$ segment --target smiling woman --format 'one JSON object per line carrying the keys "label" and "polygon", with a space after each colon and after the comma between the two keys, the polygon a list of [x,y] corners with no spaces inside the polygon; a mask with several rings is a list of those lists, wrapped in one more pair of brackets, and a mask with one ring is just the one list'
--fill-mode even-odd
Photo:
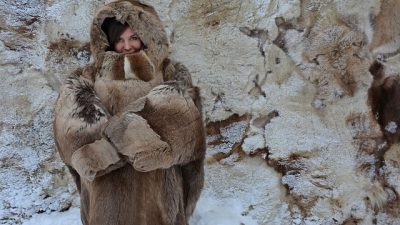
{"label": "smiling woman", "polygon": [[115,19],[116,18],[106,18],[102,26],[102,30],[106,33],[109,44],[109,51],[115,51],[118,53],[123,53],[127,54],[130,53],[134,53],[140,51],[144,46],[139,36],[135,30],[131,27],[127,23],[123,24]]}
{"label": "smiling woman", "polygon": [[169,44],[166,33],[154,8],[134,0],[117,0],[106,5],[99,10],[93,21],[91,29],[91,63],[84,68],[78,70],[66,79],[66,83],[60,89],[60,94],[55,109],[54,134],[57,150],[74,177],[80,194],[81,204],[81,220],[84,225],[151,225],[155,224],[172,225],[187,225],[199,197],[204,181],[205,133],[202,119],[199,89],[192,85],[190,73],[186,67],[169,59]]}

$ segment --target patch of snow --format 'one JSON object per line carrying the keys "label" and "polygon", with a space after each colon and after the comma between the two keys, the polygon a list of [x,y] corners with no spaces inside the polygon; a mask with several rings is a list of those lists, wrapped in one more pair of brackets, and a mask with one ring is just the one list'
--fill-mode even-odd
{"label": "patch of snow", "polygon": [[376,224],[377,224],[398,225],[400,224],[400,219],[397,217],[393,217],[393,216],[388,214],[384,212],[381,212],[376,215]]}
{"label": "patch of snow", "polygon": [[390,133],[395,134],[398,126],[397,126],[396,122],[392,121],[391,121],[385,126],[385,130],[389,132]]}
{"label": "patch of snow", "polygon": [[[241,121],[239,122],[233,123],[226,127],[220,130],[223,139],[221,144],[210,146],[208,147],[207,151],[207,155],[212,155],[216,153],[229,153],[232,149],[233,146],[241,141],[245,133],[246,129],[248,126],[248,122],[246,121]],[[212,135],[207,137],[207,142],[212,141],[217,139],[217,136]]]}
{"label": "patch of snow", "polygon": [[257,134],[245,138],[243,143],[242,146],[243,151],[247,153],[245,154],[249,154],[253,152],[258,149],[261,149],[265,147],[265,139],[263,135],[261,134]]}
{"label": "patch of snow", "polygon": [[0,221],[4,224],[20,224],[21,219],[28,218],[37,213],[63,210],[75,204],[73,193],[77,189],[71,188],[74,184],[69,185],[67,172],[60,160],[57,160],[52,133],[52,125],[53,105],[57,94],[47,86],[44,78],[38,71],[26,69],[23,73],[11,74],[1,68],[5,80],[0,86],[0,92],[3,96],[0,108],[0,116],[3,124],[0,135]]}
{"label": "patch of snow", "polygon": [[[190,225],[243,225],[241,224],[250,225],[258,225],[257,221],[248,216],[242,215],[242,212],[246,210],[240,200],[232,198],[230,199],[218,200],[214,197],[206,194],[200,198],[194,213],[189,222]],[[72,208],[65,212],[56,212],[36,214],[29,219],[24,221],[21,225],[81,225],[79,208]]]}
{"label": "patch of snow", "polygon": [[[46,26],[50,41],[58,39],[64,34],[69,37],[73,38],[82,42],[88,42],[90,37],[90,24],[91,24],[96,11],[100,6],[104,5],[105,0],[99,1],[89,1],[79,2],[71,0],[65,1],[56,1],[52,4],[46,8],[47,23]],[[69,22],[65,23],[67,17]]]}
{"label": "patch of snow", "polygon": [[80,218],[80,212],[79,208],[73,208],[65,212],[57,212],[47,213],[37,214],[35,215],[30,219],[22,223],[22,225],[82,225]]}
{"label": "patch of snow", "polygon": [[258,223],[253,219],[251,217],[242,215],[245,208],[240,200],[233,198],[229,198],[221,200],[216,200],[216,198],[212,196],[204,196],[204,195],[200,198],[195,211],[190,221],[189,225],[243,225],[241,224],[249,225],[257,225]]}
{"label": "patch of snow", "polygon": [[205,171],[206,175],[205,182],[205,186],[202,195],[207,197],[211,197],[218,201],[224,201],[227,199],[237,199],[240,203],[243,209],[242,214],[247,215],[254,219],[260,224],[270,224],[278,218],[282,221],[289,216],[286,209],[287,205],[282,198],[285,191],[280,182],[281,176],[272,169],[268,167],[265,161],[256,157],[252,158],[246,157],[242,160],[237,162],[232,165],[228,165],[215,164],[206,166]]}
{"label": "patch of snow", "polygon": [[221,134],[224,138],[224,140],[230,143],[235,143],[239,142],[242,138],[246,128],[247,128],[248,124],[248,122],[246,121],[239,121],[241,122],[234,123],[222,129],[221,130]]}
{"label": "patch of snow", "polygon": [[275,158],[287,158],[291,153],[296,152],[309,151],[315,149],[320,149],[325,147],[339,144],[339,138],[335,131],[325,126],[317,115],[292,112],[285,111],[287,112],[281,112],[279,117],[273,119],[270,124],[267,124],[265,133],[266,141],[266,145],[271,148],[271,157]]}

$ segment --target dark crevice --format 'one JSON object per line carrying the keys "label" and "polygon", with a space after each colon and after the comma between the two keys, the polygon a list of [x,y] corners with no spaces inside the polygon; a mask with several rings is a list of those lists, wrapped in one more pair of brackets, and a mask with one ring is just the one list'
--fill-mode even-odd
{"label": "dark crevice", "polygon": [[268,124],[270,123],[272,119],[279,116],[279,112],[277,110],[273,110],[273,111],[269,113],[266,115],[261,116],[257,118],[252,121],[252,125],[258,128],[263,128]]}
{"label": "dark crevice", "polygon": [[[262,87],[261,87],[264,82],[265,82],[266,76],[260,81],[259,80],[259,75],[257,74],[253,80],[252,83],[253,81],[254,87],[247,93],[250,95],[256,96],[261,95],[264,97],[266,97],[266,93],[262,90]],[[260,84],[261,82],[261,86]]]}
{"label": "dark crevice", "polygon": [[[242,136],[240,140],[236,140],[235,143],[232,143],[228,140],[227,140],[222,136],[221,131],[226,128],[235,123],[245,121],[249,122],[249,116],[247,115],[239,116],[238,114],[234,114],[227,119],[222,121],[212,122],[208,123],[206,127],[206,131],[208,136],[216,136],[216,139],[207,143],[208,146],[227,145],[232,145],[232,146],[229,152],[218,152],[213,155],[213,159],[218,162],[222,160],[230,157],[234,154],[238,154],[238,158],[234,161],[236,162],[240,161],[245,157],[246,153],[242,149],[242,145],[245,138],[245,135]],[[246,129],[243,133],[244,135],[249,128],[248,125]]]}
{"label": "dark crevice", "polygon": [[268,32],[267,30],[259,29],[251,29],[247,27],[240,27],[239,30],[246,35],[250,37],[255,38],[258,40],[258,47],[260,52],[263,57],[265,57],[264,45],[265,43],[268,39]]}
{"label": "dark crevice", "polygon": [[225,101],[224,100],[224,95],[226,95],[222,92],[218,93],[212,92],[212,93],[215,97],[213,107],[211,111],[214,112],[217,110],[218,104],[221,104],[222,107]]}

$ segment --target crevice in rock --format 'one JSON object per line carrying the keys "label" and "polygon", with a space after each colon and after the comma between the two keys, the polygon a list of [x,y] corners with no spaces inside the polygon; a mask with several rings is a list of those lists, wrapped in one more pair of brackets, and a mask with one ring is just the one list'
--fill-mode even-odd
{"label": "crevice in rock", "polygon": [[254,151],[253,151],[249,153],[249,157],[260,157],[264,159],[267,159],[268,158],[270,153],[269,154],[269,149],[266,147],[262,148],[259,148]]}
{"label": "crevice in rock", "polygon": [[286,20],[282,17],[276,17],[275,19],[275,23],[278,28],[279,34],[278,32],[278,36],[273,41],[274,44],[280,48],[286,53],[288,53],[288,50],[286,45],[285,44],[285,37],[287,30],[291,29],[295,29],[295,28],[292,23],[285,21]]}
{"label": "crevice in rock", "polygon": [[269,157],[266,159],[269,166],[273,168],[279,173],[283,175],[283,176],[289,173],[295,173],[299,171],[300,169],[296,163],[296,161],[300,161],[302,159],[306,159],[310,157],[309,153],[306,152],[302,154],[298,153],[293,153],[286,159],[272,159]]}
{"label": "crevice in rock", "polygon": [[265,57],[264,45],[268,39],[268,32],[267,30],[259,29],[251,29],[247,27],[240,27],[239,30],[244,34],[250,37],[255,38],[258,40],[258,47],[260,52],[263,57]]}
{"label": "crevice in rock", "polygon": [[266,93],[262,90],[262,84],[265,83],[266,77],[266,75],[260,82],[259,78],[259,74],[257,74],[252,81],[252,82],[254,85],[254,86],[248,93],[249,95],[256,96],[260,96],[266,97]]}
{"label": "crevice in rock", "polygon": [[[215,113],[218,110],[222,109],[227,112],[230,112],[231,110],[229,108],[225,107],[225,93],[221,91],[217,92],[216,92],[212,90],[211,91],[212,96],[214,96],[214,101],[212,109],[211,108],[211,113]],[[209,122],[207,118],[206,119],[206,123],[208,123]]]}
{"label": "crevice in rock", "polygon": [[[208,161],[208,163],[219,162],[230,157],[234,154],[236,154],[235,162],[241,161],[245,157],[246,153],[242,149],[242,145],[247,131],[249,126],[249,116],[245,115],[239,116],[238,114],[234,114],[225,120],[221,121],[213,122],[208,123],[206,127],[207,136],[213,137],[211,141],[208,141],[207,145],[211,148],[216,148],[218,152],[212,153],[212,159]],[[218,151],[219,149],[223,149],[225,151]],[[238,126],[237,128],[234,126]]]}
{"label": "crevice in rock", "polygon": [[356,225],[362,222],[362,219],[354,218],[349,218],[345,220],[341,225]]}
{"label": "crevice in rock", "polygon": [[[290,212],[293,217],[296,212],[300,212],[301,216],[304,218],[310,217],[310,211],[316,204],[321,197],[317,195],[311,196],[305,196],[300,192],[296,191],[297,188],[296,183],[293,187],[291,183],[284,180],[285,177],[290,177],[295,178],[304,176],[310,172],[304,172],[307,170],[306,166],[307,162],[310,158],[314,158],[319,151],[315,150],[316,151],[294,153],[290,154],[287,158],[281,159],[273,159],[269,153],[267,156],[266,161],[269,166],[282,175],[282,179],[281,184],[286,190],[286,194],[285,198],[288,203]],[[325,176],[310,175],[308,179],[318,190],[331,190],[331,188],[325,184],[326,178]]]}
{"label": "crevice in rock", "polygon": [[276,110],[274,110],[272,111],[266,115],[263,115],[257,118],[252,121],[252,125],[258,128],[265,128],[266,125],[270,123],[273,118],[279,117],[279,112]]}

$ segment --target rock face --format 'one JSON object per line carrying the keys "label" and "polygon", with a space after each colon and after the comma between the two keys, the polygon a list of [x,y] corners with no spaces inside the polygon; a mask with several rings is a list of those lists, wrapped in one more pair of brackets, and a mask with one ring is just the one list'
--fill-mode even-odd
{"label": "rock face", "polygon": [[[205,196],[221,201],[235,198],[243,207],[240,213],[256,220],[258,224],[399,224],[400,156],[398,125],[400,113],[395,104],[400,86],[396,78],[400,72],[399,52],[400,46],[400,2],[396,0],[280,0],[257,1],[249,0],[181,1],[169,0],[161,1],[149,0],[144,2],[154,5],[164,23],[171,42],[173,58],[184,63],[192,73],[194,83],[201,88],[208,135]],[[0,114],[1,121],[0,146],[0,220],[2,224],[17,224],[34,214],[65,210],[77,204],[74,186],[54,149],[52,133],[52,112],[58,88],[65,76],[90,60],[89,41],[89,25],[97,8],[108,1],[49,0],[13,1],[0,0],[0,72],[2,76]],[[376,58],[383,67],[379,76],[368,70]],[[378,92],[385,96],[378,101],[373,100]]]}

